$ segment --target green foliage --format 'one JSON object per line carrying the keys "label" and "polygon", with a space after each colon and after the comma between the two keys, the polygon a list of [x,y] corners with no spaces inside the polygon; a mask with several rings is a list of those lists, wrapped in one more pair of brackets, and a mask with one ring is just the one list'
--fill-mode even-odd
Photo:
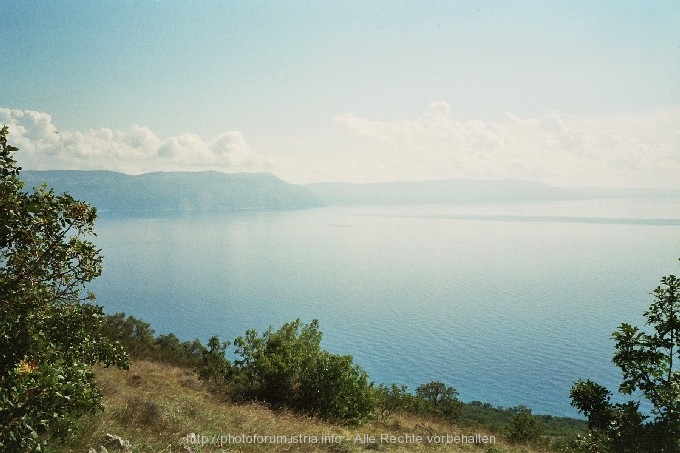
{"label": "green foliage", "polygon": [[203,349],[202,354],[201,363],[197,370],[200,379],[205,381],[212,382],[216,384],[222,384],[228,381],[231,377],[233,373],[232,366],[225,356],[226,351],[230,343],[228,342],[220,342],[218,337],[214,336],[209,339],[207,349]]}
{"label": "green foliage", "polygon": [[335,355],[321,349],[320,344],[322,335],[318,328],[318,321],[314,320],[305,326],[298,320],[284,324],[277,332],[270,328],[260,336],[253,330],[248,330],[245,336],[235,339],[236,354],[241,358],[234,361],[235,366],[232,389],[242,399],[262,401],[274,408],[288,408],[329,420],[359,423],[367,419],[372,413],[374,406],[372,387],[368,380],[368,375],[358,366],[354,364],[351,356]]}
{"label": "green foliage", "polygon": [[454,420],[459,419],[463,411],[463,405],[458,399],[458,393],[455,388],[449,387],[439,381],[434,381],[420,386],[416,389],[416,397],[424,402],[426,411],[443,417],[449,420]]}
{"label": "green foliage", "polygon": [[615,404],[610,403],[611,391],[589,380],[576,382],[571,391],[572,404],[587,417],[590,430],[597,435],[597,447],[602,451],[631,452],[645,451],[652,452],[680,452],[680,348],[680,281],[674,274],[661,278],[661,285],[653,291],[654,301],[645,313],[648,329],[644,330],[624,323],[612,335],[616,343],[616,351],[612,361],[622,370],[623,380],[618,389],[623,394],[639,393],[652,404],[652,416],[650,420],[640,412],[638,401]]}
{"label": "green foliage", "polygon": [[644,332],[637,328],[624,323],[619,327],[619,331],[613,333],[613,337],[616,341],[616,351],[612,361],[622,370],[623,380],[618,390],[626,395],[639,390],[653,404],[653,414],[660,419],[676,424],[680,424],[680,354],[680,280],[674,274],[661,279],[662,286],[657,287],[652,294],[656,300],[643,315],[647,318],[646,324],[652,328],[650,333]]}
{"label": "green foliage", "polygon": [[[523,406],[506,408],[498,406],[494,407],[490,404],[479,401],[464,403],[463,414],[460,421],[465,424],[484,426],[493,433],[507,435],[514,420],[521,411]],[[552,448],[566,447],[574,438],[587,432],[587,424],[584,420],[567,417],[560,417],[543,414],[531,414],[535,419],[539,421],[541,426],[540,441],[536,442],[534,446],[550,444]]]}
{"label": "green foliage", "polygon": [[271,327],[260,337],[255,330],[248,330],[244,336],[237,338],[234,342],[238,359],[232,364],[226,357],[229,342],[222,342],[216,336],[209,339],[207,347],[196,340],[192,342],[180,342],[175,335],[171,334],[156,337],[149,324],[132,316],[118,313],[107,317],[104,330],[107,336],[120,342],[134,357],[194,368],[200,379],[222,388],[236,400],[245,401],[261,401],[273,408],[287,408],[328,420],[359,423],[367,419],[373,412],[375,405],[373,392],[366,373],[352,361],[352,356],[331,354],[321,349],[320,344],[322,335],[318,328],[318,320],[304,326],[299,320],[285,324],[276,332]]}
{"label": "green foliage", "polygon": [[0,129],[0,282],[0,432],[0,450],[10,452],[37,451],[42,449],[50,435],[60,437],[66,436],[77,418],[100,409],[101,396],[89,366],[98,363],[128,367],[127,358],[120,345],[104,336],[100,330],[105,318],[101,308],[88,302],[95,298],[91,293],[81,296],[85,284],[100,275],[102,269],[100,252],[87,238],[94,235],[93,223],[96,217],[95,209],[67,194],[58,195],[44,186],[25,193],[13,153],[18,149],[7,143],[8,127]]}
{"label": "green foliage", "polygon": [[560,449],[560,452],[567,453],[609,453],[612,451],[609,447],[609,441],[604,433],[600,431],[592,431],[585,435],[579,435],[570,440],[564,447]]}
{"label": "green foliage", "polygon": [[375,407],[375,402],[373,398],[372,385],[369,381],[367,373],[357,365],[353,363],[353,358],[349,355],[337,355],[321,350],[316,356],[311,358],[310,366],[304,368],[301,373],[293,407],[305,413],[309,413],[324,419],[332,421],[341,421],[359,425],[371,416]]}
{"label": "green foliage", "polygon": [[149,359],[184,367],[197,367],[206,349],[198,339],[191,341],[180,341],[178,337],[172,333],[159,335],[155,338],[152,352],[148,357]]}
{"label": "green foliage", "polygon": [[132,316],[126,316],[124,312],[105,316],[104,325],[102,331],[107,337],[120,343],[133,358],[151,360],[186,367],[198,367],[202,365],[202,359],[206,349],[199,340],[181,342],[173,333],[156,336],[154,331],[149,324]]}
{"label": "green foliage", "polygon": [[293,322],[284,324],[277,332],[270,327],[260,338],[255,330],[248,330],[244,337],[239,337],[235,339],[236,354],[242,357],[235,362],[240,372],[240,376],[246,387],[245,391],[250,399],[255,399],[263,401],[275,408],[282,407],[291,407],[295,398],[292,390],[297,388],[301,376],[311,364],[320,351],[321,334],[318,329],[318,321],[314,320],[308,325],[302,326],[299,319]]}
{"label": "green foliage", "polygon": [[108,337],[121,343],[132,357],[139,358],[146,356],[153,349],[155,341],[154,330],[150,328],[150,324],[131,316],[126,317],[125,313],[117,313],[106,317],[103,331]]}
{"label": "green foliage", "polygon": [[615,407],[610,403],[611,397],[611,392],[604,387],[590,380],[578,380],[572,388],[570,394],[572,401],[572,405],[578,408],[588,419],[588,426],[590,430],[601,431],[605,431],[609,428],[613,421],[615,416]]}
{"label": "green foliage", "polygon": [[389,387],[382,384],[376,389],[377,417],[379,421],[385,422],[392,416],[409,409],[413,404],[413,396],[409,393],[407,385],[398,386],[393,382]]}
{"label": "green foliage", "polygon": [[509,440],[514,443],[520,443],[524,444],[537,442],[540,438],[544,428],[542,423],[539,418],[532,415],[530,409],[525,406],[518,406],[517,411],[510,424],[506,429],[506,434]]}

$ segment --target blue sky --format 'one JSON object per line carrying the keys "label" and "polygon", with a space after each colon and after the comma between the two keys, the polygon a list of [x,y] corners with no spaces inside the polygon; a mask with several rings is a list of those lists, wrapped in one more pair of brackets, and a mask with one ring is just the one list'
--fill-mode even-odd
{"label": "blue sky", "polygon": [[42,2],[5,0],[0,3],[0,67],[0,123],[9,125],[24,168],[108,169],[133,173],[161,170],[269,171],[291,182],[336,181],[356,182],[456,178],[492,179],[507,178],[538,180],[558,185],[633,186],[680,186],[680,3],[676,1],[269,1],[62,1]]}

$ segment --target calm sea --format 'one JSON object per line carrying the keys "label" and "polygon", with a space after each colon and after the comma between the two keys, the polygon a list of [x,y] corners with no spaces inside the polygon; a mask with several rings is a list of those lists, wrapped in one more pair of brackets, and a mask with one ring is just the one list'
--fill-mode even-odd
{"label": "calm sea", "polygon": [[198,338],[205,342],[212,334],[231,341],[251,327],[261,331],[299,317],[305,322],[319,318],[326,350],[352,355],[376,383],[407,384],[412,390],[420,384],[439,379],[456,388],[464,401],[479,400],[504,407],[526,404],[537,413],[577,416],[569,403],[569,388],[578,378],[591,378],[615,391],[619,381],[618,370],[610,362],[614,349],[610,334],[622,322],[640,323],[661,276],[680,272],[680,199],[661,200],[599,200],[496,205],[330,208],[278,213],[246,213],[156,218],[117,218],[104,215],[98,222],[96,242],[104,256],[105,273],[91,285],[108,314],[121,311],[149,321],[158,334],[172,332],[184,340]]}

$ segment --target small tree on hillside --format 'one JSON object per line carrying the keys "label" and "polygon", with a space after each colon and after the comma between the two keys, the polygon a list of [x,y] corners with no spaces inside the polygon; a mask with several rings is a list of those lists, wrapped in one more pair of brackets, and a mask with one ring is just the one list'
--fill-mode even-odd
{"label": "small tree on hillside", "polygon": [[410,408],[412,402],[413,396],[408,393],[408,387],[404,385],[399,386],[393,382],[389,387],[384,384],[380,384],[375,390],[376,395],[377,409],[376,413],[378,421],[385,422],[392,416]]}
{"label": "small tree on hillside", "polygon": [[252,329],[248,330],[245,336],[235,339],[236,354],[242,358],[234,361],[240,373],[236,376],[244,385],[245,397],[262,401],[275,408],[284,407],[291,407],[295,406],[296,391],[299,387],[300,376],[306,372],[320,352],[321,333],[318,329],[318,320],[313,320],[309,325],[304,325],[298,320],[285,324],[275,332],[271,327],[260,336]]}
{"label": "small tree on hillside", "polygon": [[433,381],[416,388],[416,396],[427,404],[431,412],[451,420],[457,419],[462,415],[463,405],[458,399],[458,393],[455,388],[447,386],[442,382],[438,381]]}
{"label": "small tree on hillside", "polygon": [[66,436],[77,417],[100,409],[101,395],[89,366],[97,363],[127,367],[127,358],[121,346],[103,336],[100,329],[104,316],[100,307],[88,303],[95,297],[90,293],[82,297],[83,285],[101,274],[101,257],[96,247],[86,239],[92,234],[96,210],[66,194],[58,195],[43,187],[30,193],[24,192],[20,171],[12,155],[17,149],[7,143],[8,127],[2,127],[0,134],[0,452],[17,452],[41,450],[50,435]]}
{"label": "small tree on hillside", "polygon": [[655,300],[644,314],[649,328],[645,331],[624,322],[612,335],[616,343],[616,351],[612,361],[622,370],[623,380],[618,389],[624,394],[638,393],[652,404],[651,421],[639,411],[640,401],[614,404],[610,403],[611,391],[589,380],[577,382],[571,390],[572,405],[587,416],[590,429],[606,440],[606,447],[616,452],[680,452],[680,279],[673,275],[661,278],[661,285],[652,292]]}
{"label": "small tree on hillside", "polygon": [[305,368],[300,376],[299,387],[296,392],[295,408],[301,411],[330,421],[354,424],[361,424],[371,416],[375,407],[375,403],[372,385],[369,381],[368,375],[360,366],[353,363],[352,355],[338,355],[322,350],[312,359],[310,366]]}
{"label": "small tree on hillside", "polygon": [[515,413],[509,425],[505,431],[510,441],[514,443],[531,443],[539,440],[544,428],[543,423],[536,417],[532,413],[530,408],[520,405],[514,409]]}
{"label": "small tree on hillside", "polygon": [[353,423],[361,423],[372,415],[375,405],[372,386],[365,371],[353,363],[353,357],[336,355],[321,349],[320,343],[322,335],[318,328],[318,321],[314,320],[305,326],[298,320],[284,324],[277,332],[270,328],[260,336],[253,330],[248,330],[245,336],[236,338],[234,342],[238,359],[234,360],[232,388],[241,394],[241,398],[262,401],[274,408],[288,408],[329,420]]}
{"label": "small tree on hillside", "polygon": [[217,336],[214,336],[209,339],[207,347],[202,352],[201,363],[197,369],[198,374],[200,379],[206,381],[216,384],[221,384],[226,382],[231,376],[232,369],[231,364],[227,359],[225,355],[230,342],[221,342]]}

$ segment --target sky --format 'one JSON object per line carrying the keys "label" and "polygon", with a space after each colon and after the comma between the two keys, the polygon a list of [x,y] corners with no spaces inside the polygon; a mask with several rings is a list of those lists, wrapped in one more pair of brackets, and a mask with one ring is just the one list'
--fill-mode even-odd
{"label": "sky", "polygon": [[1,0],[0,5],[0,123],[10,126],[9,142],[20,148],[17,159],[25,169],[103,169],[135,174],[156,171],[270,172],[293,184],[326,181],[371,182],[460,178],[533,180],[559,186],[644,187],[680,187],[680,3],[676,1],[557,1],[537,0],[301,1],[175,0],[49,1]]}

